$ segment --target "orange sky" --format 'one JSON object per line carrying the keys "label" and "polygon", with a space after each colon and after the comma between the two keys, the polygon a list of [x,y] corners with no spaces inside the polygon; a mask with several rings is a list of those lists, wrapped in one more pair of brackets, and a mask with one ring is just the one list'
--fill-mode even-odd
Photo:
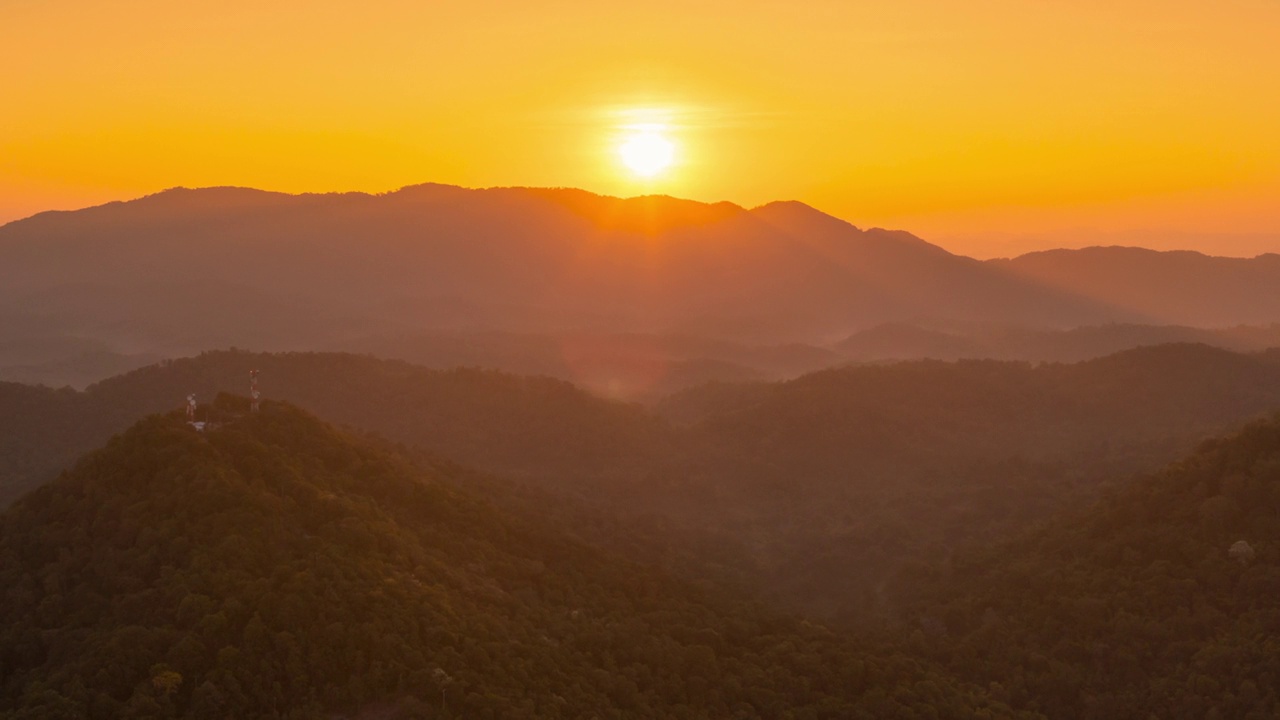
{"label": "orange sky", "polygon": [[[643,3],[383,0],[340,1],[0,0],[0,223],[49,208],[73,208],[177,186],[241,185],[288,191],[383,190],[428,181],[468,185],[574,186],[621,196],[650,192],[749,205],[796,198],[858,224],[906,228],[957,251],[986,255],[1050,245],[1133,241],[1236,255],[1280,248],[1280,3],[1275,0],[939,0],[855,1],[647,0]],[[676,147],[676,166],[651,181],[638,181],[618,163],[619,127],[641,121],[663,123]]]}

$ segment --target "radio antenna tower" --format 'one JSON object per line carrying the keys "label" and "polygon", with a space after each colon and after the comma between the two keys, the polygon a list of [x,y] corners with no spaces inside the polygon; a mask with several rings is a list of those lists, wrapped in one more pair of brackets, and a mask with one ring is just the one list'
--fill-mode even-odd
{"label": "radio antenna tower", "polygon": [[257,413],[259,409],[260,393],[258,387],[258,377],[259,371],[255,369],[250,371],[250,397],[251,401],[250,408],[251,413]]}
{"label": "radio antenna tower", "polygon": [[197,406],[195,393],[187,396],[186,410],[186,414],[188,422],[194,422],[196,417],[196,410]]}

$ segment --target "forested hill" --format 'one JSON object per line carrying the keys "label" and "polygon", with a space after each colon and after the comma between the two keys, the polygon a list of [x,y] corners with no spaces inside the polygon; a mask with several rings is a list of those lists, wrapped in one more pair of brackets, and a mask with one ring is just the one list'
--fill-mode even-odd
{"label": "forested hill", "polygon": [[[23,493],[55,475],[70,464],[78,455],[103,442],[113,433],[127,427],[129,421],[122,422],[87,407],[84,395],[70,389],[54,390],[46,387],[0,382],[0,507],[4,506]],[[136,421],[143,413],[133,416]]]}
{"label": "forested hill", "polygon": [[[1226,432],[1253,415],[1280,408],[1280,365],[1273,356],[1240,354],[1200,344],[1173,344],[1139,348],[1084,362],[1039,364],[985,360],[905,362],[879,366],[852,366],[813,373],[785,383],[711,385],[675,395],[660,406],[660,413],[733,452],[768,453],[773,466],[829,472],[833,465],[856,460],[862,465],[900,464],[904,458],[921,460],[921,453],[947,464],[960,459],[1011,457],[1074,463],[1086,449],[1093,468],[1102,459],[1130,471],[1137,455],[1167,463],[1204,438]],[[757,457],[743,457],[744,463],[760,465]]]}
{"label": "forested hill", "polygon": [[1280,711],[1280,603],[1280,416],[1250,425],[1235,436],[1205,443],[1196,453],[1115,493],[1086,513],[1060,519],[1028,537],[953,563],[912,606],[919,645],[972,680],[985,684],[1016,705],[1040,710],[1052,718],[1272,718]]}
{"label": "forested hill", "polygon": [[147,414],[178,408],[190,392],[203,402],[222,392],[247,393],[250,369],[259,369],[264,395],[297,404],[331,421],[375,431],[470,466],[509,477],[638,479],[648,477],[671,464],[678,455],[666,423],[636,406],[598,398],[566,382],[543,377],[525,377],[478,369],[432,370],[402,362],[336,353],[292,353],[272,354],[220,351],[152,366],[99,383],[78,394],[0,382],[0,506],[54,474],[76,457]]}
{"label": "forested hill", "polygon": [[17,718],[310,717],[448,718],[763,718],[1006,717],[1009,709],[900,655],[857,650],[822,628],[716,600],[653,571],[601,555],[538,520],[505,515],[459,488],[445,474],[418,469],[396,455],[351,438],[288,406],[269,402],[258,415],[244,415],[245,401],[228,398],[209,417],[221,424],[201,434],[173,415],[150,417],[79,462],[73,470],[17,502],[0,519],[0,718]]}
{"label": "forested hill", "polygon": [[1200,345],[1181,344],[1138,349],[1083,363],[1042,365],[989,361],[914,361],[882,366],[854,366],[811,374],[790,382],[713,385],[674,396],[654,413],[635,405],[601,399],[559,380],[474,369],[433,370],[403,362],[337,353],[261,353],[218,351],[155,365],[104,381],[80,393],[0,382],[0,504],[6,503],[144,415],[177,408],[192,391],[203,401],[221,392],[245,393],[250,369],[259,369],[264,395],[297,404],[331,421],[373,431],[485,471],[598,493],[601,484],[651,485],[710,463],[718,476],[745,465],[751,478],[770,468],[805,476],[851,466],[913,469],[926,461],[954,465],[958,459],[993,461],[1018,458],[1074,463],[1087,453],[1094,470],[1100,458],[1122,471],[1154,467],[1148,461],[1165,462],[1204,437],[1224,432],[1254,415],[1280,406],[1280,363],[1273,357],[1239,354]]}
{"label": "forested hill", "polygon": [[1135,350],[1084,363],[1036,365],[997,361],[921,362],[851,367],[811,374],[790,382],[711,387],[675,398],[657,414],[643,407],[598,399],[565,382],[476,370],[433,371],[408,364],[350,355],[217,352],[140,370],[77,393],[0,385],[0,488],[14,498],[145,414],[173,408],[192,390],[205,400],[221,390],[244,391],[250,368],[258,368],[267,398],[288,400],[331,421],[370,431],[476,469],[539,486],[558,500],[584,498],[609,508],[596,519],[612,525],[616,510],[646,516],[674,546],[686,532],[709,535],[745,576],[806,612],[857,621],[893,610],[897,585],[917,565],[969,543],[991,541],[1076,502],[1091,502],[1104,483],[1158,467],[1191,450],[1204,438],[1232,431],[1249,420],[1280,407],[1280,366],[1275,357],[1237,354],[1200,345],[1173,345]]}
{"label": "forested hill", "polygon": [[659,456],[671,454],[666,425],[636,405],[601,399],[565,381],[472,368],[433,370],[404,362],[338,353],[255,353],[223,351],[157,365],[111,379],[90,388],[86,394],[107,405],[125,407],[143,402],[147,408],[167,409],[189,391],[208,398],[220,392],[246,393],[250,369],[260,370],[261,386],[268,397],[292,402],[331,421],[378,432],[394,440],[408,442],[467,465],[513,477],[632,476]]}
{"label": "forested hill", "polygon": [[719,517],[738,537],[749,537],[756,547],[763,584],[811,612],[838,615],[854,622],[894,609],[898,580],[910,577],[919,564],[949,555],[967,544],[989,542],[1074,504],[1091,502],[1107,482],[1125,482],[1132,473],[1153,470],[1194,449],[1203,439],[1234,431],[1248,421],[1280,408],[1280,365],[1271,358],[1233,353],[1201,345],[1171,345],[1133,350],[1085,363],[1036,365],[999,361],[915,362],[822,371],[786,383],[715,386],[677,396],[661,409],[684,426],[688,445],[697,449],[695,476],[702,494],[688,496],[696,523]]}

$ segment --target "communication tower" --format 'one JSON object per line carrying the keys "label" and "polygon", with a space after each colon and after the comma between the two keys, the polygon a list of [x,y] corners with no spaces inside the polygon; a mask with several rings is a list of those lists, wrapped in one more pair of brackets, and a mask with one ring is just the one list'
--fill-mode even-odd
{"label": "communication tower", "polygon": [[260,392],[258,386],[258,377],[259,371],[255,369],[250,371],[250,396],[251,402],[250,409],[252,413],[257,413],[259,409]]}

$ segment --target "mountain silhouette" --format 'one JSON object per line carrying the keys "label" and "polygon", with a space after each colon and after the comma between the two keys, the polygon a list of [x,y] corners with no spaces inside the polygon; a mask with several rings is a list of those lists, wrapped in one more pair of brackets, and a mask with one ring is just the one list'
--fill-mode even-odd
{"label": "mountain silhouette", "polygon": [[1240,352],[1256,352],[1280,346],[1280,324],[1218,328],[1200,328],[1176,325],[1150,325],[1115,323],[1055,330],[989,324],[889,323],[862,331],[831,345],[831,350],[848,360],[860,362],[919,359],[957,360],[962,359],[992,359],[1040,362],[1074,362],[1096,358],[1139,347],[1178,343],[1204,344]]}
{"label": "mountain silhouette", "polygon": [[998,267],[948,253],[904,232],[864,231],[798,203],[771,204],[751,211],[728,203],[707,204],[661,196],[618,199],[570,189],[495,188],[484,191],[425,184],[386,194],[287,195],[240,188],[175,189],[142,198],[71,212],[44,213],[0,227],[0,325],[34,336],[98,341],[123,354],[182,355],[231,345],[269,350],[355,347],[363,337],[477,330],[547,334],[582,332],[682,334],[767,344],[835,339],[875,324],[923,317],[1065,327],[1088,322],[1142,319],[1137,314],[1027,280]]}
{"label": "mountain silhouette", "polygon": [[1077,250],[1054,250],[1030,253],[1010,260],[987,261],[1024,278],[1121,307],[1163,323],[1208,327],[1224,327],[1243,324],[1264,325],[1280,321],[1280,254],[1264,254],[1251,259],[1208,256],[1194,251],[1157,251],[1132,247],[1093,247]]}

